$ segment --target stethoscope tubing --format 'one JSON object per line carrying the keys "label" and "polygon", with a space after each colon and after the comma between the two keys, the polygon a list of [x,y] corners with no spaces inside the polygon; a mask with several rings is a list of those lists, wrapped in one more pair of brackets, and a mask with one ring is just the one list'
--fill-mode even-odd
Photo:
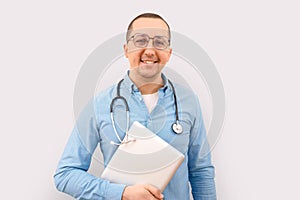
{"label": "stethoscope tubing", "polygon": [[[116,136],[119,141],[119,143],[116,143],[112,141],[110,142],[115,145],[119,145],[130,142],[132,142],[128,140],[128,134],[130,119],[129,107],[126,98],[120,95],[120,89],[121,83],[125,80],[123,79],[121,80],[120,80],[117,86],[117,96],[112,99],[110,106],[110,111],[111,119],[114,131]],[[119,99],[122,100],[126,108],[126,137],[125,141],[122,141],[116,129],[113,111],[113,106],[115,101]],[[175,108],[175,110],[176,122],[172,124],[172,130],[177,134],[181,134],[182,132],[182,127],[179,123],[179,119],[178,108],[177,98],[174,86],[170,80],[168,80],[168,81],[171,86],[173,93]]]}

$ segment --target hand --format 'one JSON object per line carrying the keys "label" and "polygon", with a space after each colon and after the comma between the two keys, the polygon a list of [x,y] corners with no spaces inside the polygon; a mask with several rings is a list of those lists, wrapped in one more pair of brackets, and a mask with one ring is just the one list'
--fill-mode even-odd
{"label": "hand", "polygon": [[159,189],[151,185],[145,184],[136,184],[138,185],[129,186],[125,187],[125,189],[122,196],[122,200],[162,200],[164,196],[163,195]]}

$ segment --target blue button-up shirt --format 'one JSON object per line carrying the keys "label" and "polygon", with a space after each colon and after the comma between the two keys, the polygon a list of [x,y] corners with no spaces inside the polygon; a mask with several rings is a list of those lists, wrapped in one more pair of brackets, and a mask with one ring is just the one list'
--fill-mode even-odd
{"label": "blue button-up shirt", "polygon": [[[174,94],[172,88],[164,75],[161,74],[165,85],[158,90],[159,98],[157,104],[150,114],[139,90],[130,79],[127,73],[120,87],[120,94],[125,97],[128,103],[130,112],[130,125],[135,121],[139,122],[184,154],[185,158],[183,162],[163,192],[165,200],[190,200],[189,182],[190,183],[194,200],[215,200],[216,196],[214,178],[214,168],[211,161],[207,139],[199,102],[195,94],[190,90],[180,85],[174,84],[177,98],[179,122],[183,127],[183,133],[178,135],[173,132],[171,127],[176,120],[174,98]],[[103,200],[121,200],[123,191],[126,186],[121,184],[112,183],[87,173],[89,168],[94,151],[97,148],[98,144],[103,155],[103,161],[105,166],[107,165],[117,148],[117,146],[111,144],[111,141],[119,142],[117,137],[113,129],[110,113],[110,106],[112,99],[117,95],[117,86],[112,86],[98,94],[85,108],[78,119],[66,146],[54,176],[56,186],[58,190],[69,194],[78,199]],[[125,137],[126,123],[126,114],[124,102],[117,100],[114,104],[114,117],[117,131],[120,135],[121,139]]]}

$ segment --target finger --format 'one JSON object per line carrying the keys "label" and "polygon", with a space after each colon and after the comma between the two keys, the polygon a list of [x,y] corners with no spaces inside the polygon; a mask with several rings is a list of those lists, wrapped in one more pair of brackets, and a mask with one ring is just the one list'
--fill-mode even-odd
{"label": "finger", "polygon": [[147,200],[163,200],[163,198],[156,198],[150,191],[146,190],[147,191],[149,196],[146,197]]}
{"label": "finger", "polygon": [[163,199],[164,196],[163,195],[159,189],[151,185],[145,185],[144,188],[149,191],[152,195],[158,199]]}

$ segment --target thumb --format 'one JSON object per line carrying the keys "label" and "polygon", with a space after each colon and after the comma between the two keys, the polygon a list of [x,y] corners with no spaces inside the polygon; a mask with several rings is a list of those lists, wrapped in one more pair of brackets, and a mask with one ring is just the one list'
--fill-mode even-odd
{"label": "thumb", "polygon": [[151,185],[144,185],[144,188],[150,192],[153,196],[159,199],[163,199],[164,196],[163,195],[159,189]]}

